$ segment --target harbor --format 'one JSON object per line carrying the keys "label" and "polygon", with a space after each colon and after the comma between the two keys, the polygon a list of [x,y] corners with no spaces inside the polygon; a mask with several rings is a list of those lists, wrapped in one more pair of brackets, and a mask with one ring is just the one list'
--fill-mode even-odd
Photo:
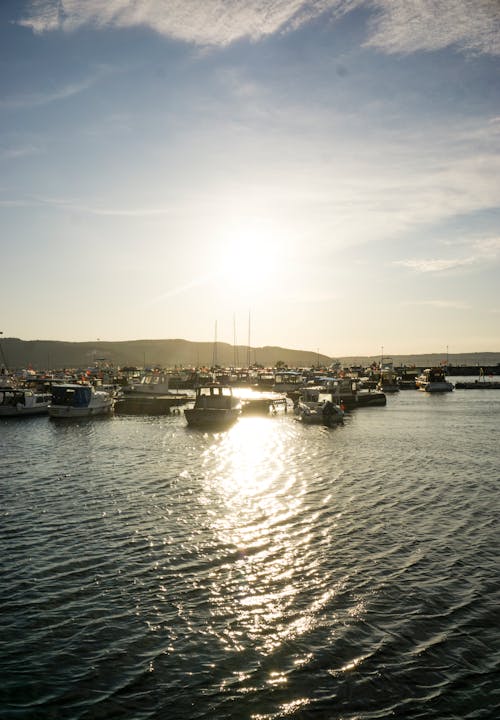
{"label": "harbor", "polygon": [[[164,368],[142,369],[128,366],[124,369],[97,363],[90,367],[69,369],[36,371],[32,368],[9,371],[4,362],[0,372],[0,417],[48,414],[52,417],[67,418],[98,414],[167,415],[171,413],[190,413],[201,387],[213,385],[228,388],[228,393],[239,399],[239,411],[233,414],[235,421],[240,414],[275,414],[280,411],[297,410],[311,392],[322,393],[322,402],[343,410],[386,405],[387,398],[402,390],[419,390],[427,392],[450,392],[454,390],[499,390],[500,383],[480,367],[478,379],[472,381],[466,376],[447,375],[450,369],[442,366],[423,369],[373,364],[369,367],[341,367],[265,368],[260,367],[238,368],[189,368],[178,371]],[[326,425],[331,422],[331,415],[325,418]]]}

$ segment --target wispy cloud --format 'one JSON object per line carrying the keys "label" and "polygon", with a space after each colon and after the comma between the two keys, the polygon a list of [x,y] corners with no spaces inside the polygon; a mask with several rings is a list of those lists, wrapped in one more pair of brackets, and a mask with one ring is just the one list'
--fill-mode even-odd
{"label": "wispy cloud", "polygon": [[462,50],[496,55],[500,54],[500,18],[498,0],[478,0],[472,3],[465,0],[415,0],[373,0],[373,4],[379,11],[371,23],[371,34],[366,44],[390,53],[409,53],[421,50],[433,51],[454,45]]}
{"label": "wispy cloud", "polygon": [[444,309],[452,309],[463,310],[470,309],[471,305],[463,302],[463,301],[428,299],[429,300],[408,301],[401,303],[405,305],[418,306],[427,306],[439,308]]}
{"label": "wispy cloud", "polygon": [[472,257],[466,258],[434,259],[413,259],[394,261],[393,265],[407,267],[420,273],[439,273],[446,272],[472,265],[476,262],[476,258]]}
{"label": "wispy cloud", "polygon": [[176,296],[181,295],[193,289],[207,284],[215,276],[211,275],[203,275],[185,284],[177,286],[166,292],[152,298],[144,303],[144,307],[149,307]]}
{"label": "wispy cloud", "polygon": [[408,268],[418,273],[429,274],[448,273],[468,267],[496,260],[500,255],[500,237],[493,237],[480,238],[463,240],[463,242],[459,239],[449,243],[445,242],[443,244],[468,246],[466,247],[475,254],[464,257],[444,258],[422,258],[418,259],[414,258],[394,261],[392,264],[398,266]]}
{"label": "wispy cloud", "polygon": [[200,45],[226,45],[242,37],[248,37],[255,40],[279,31],[297,27],[327,10],[350,9],[353,3],[347,0],[270,0],[264,4],[261,0],[163,0],[109,0],[105,3],[92,0],[34,0],[21,24],[32,28],[35,33],[56,30],[72,31],[84,26],[127,28],[140,25],[149,27],[160,34]]}
{"label": "wispy cloud", "polygon": [[16,199],[8,199],[0,200],[0,207],[49,207],[59,210],[63,210],[86,215],[105,217],[117,217],[140,218],[154,217],[170,215],[172,211],[167,207],[106,207],[98,204],[90,205],[72,199],[52,197],[33,196],[31,197]]}
{"label": "wispy cloud", "polygon": [[61,101],[76,95],[86,90],[95,82],[95,78],[90,78],[76,83],[70,83],[55,89],[51,89],[44,91],[15,95],[0,100],[0,108],[18,110],[16,109],[32,108],[45,105],[57,101]]}
{"label": "wispy cloud", "polygon": [[14,145],[10,147],[0,147],[0,158],[7,159],[7,160],[16,159],[42,154],[45,152],[41,147],[30,144],[24,145]]}
{"label": "wispy cloud", "polygon": [[490,237],[476,240],[475,245],[479,254],[486,259],[497,259],[500,255],[500,237]]}
{"label": "wispy cloud", "polygon": [[391,53],[407,53],[421,50],[432,51],[453,45],[463,50],[483,53],[500,54],[500,44],[498,0],[479,0],[473,3],[466,0],[417,0],[345,0],[223,0],[109,0],[32,0],[27,13],[20,23],[38,33],[57,30],[72,31],[84,26],[127,28],[140,25],[148,27],[163,35],[199,45],[223,46],[244,37],[256,40],[275,33],[294,30],[325,13],[332,18],[339,17],[359,6],[375,11],[368,28],[367,45]]}

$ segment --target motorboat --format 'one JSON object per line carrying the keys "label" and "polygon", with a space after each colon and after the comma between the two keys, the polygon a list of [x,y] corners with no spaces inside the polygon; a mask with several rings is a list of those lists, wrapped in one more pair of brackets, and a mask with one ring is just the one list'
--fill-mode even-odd
{"label": "motorboat", "polygon": [[322,392],[322,388],[309,387],[304,389],[294,407],[294,412],[298,419],[305,424],[312,424],[330,426],[328,427],[342,423],[344,419],[344,411],[342,407],[332,401],[331,394]]}
{"label": "motorboat", "polygon": [[51,401],[49,405],[48,410],[50,417],[59,418],[66,418],[85,417],[110,414],[113,410],[115,400],[108,392],[97,390],[92,385],[85,385],[74,383],[65,383],[52,386],[51,395]]}
{"label": "motorboat", "polygon": [[51,398],[50,393],[42,392],[22,387],[8,386],[0,387],[0,417],[20,417],[47,414]]}
{"label": "motorboat", "polygon": [[341,377],[337,378],[330,378],[325,384],[325,389],[331,393],[332,401],[338,405],[348,410],[359,407],[381,406],[385,406],[387,401],[385,393],[377,390],[368,389],[364,390],[359,388],[359,384],[357,379],[349,377]]}
{"label": "motorboat", "polygon": [[439,367],[425,369],[416,379],[416,385],[418,389],[429,393],[438,392],[448,392],[454,389],[454,384],[446,380],[444,368]]}
{"label": "motorboat", "polygon": [[227,385],[210,384],[199,386],[196,391],[194,406],[183,410],[188,426],[207,429],[222,429],[231,426],[239,417],[242,411],[242,404],[240,399],[233,395],[232,387]]}
{"label": "motorboat", "polygon": [[298,393],[305,383],[305,378],[303,374],[295,371],[269,371],[258,374],[256,385],[258,389],[271,391],[281,393],[286,393],[290,395],[294,393]]}
{"label": "motorboat", "polygon": [[382,392],[387,393],[392,393],[399,392],[400,388],[398,379],[393,367],[392,363],[383,367],[380,372],[380,377],[378,383],[377,381],[376,389]]}
{"label": "motorboat", "polygon": [[123,392],[126,394],[164,395],[169,393],[169,387],[170,379],[168,374],[164,373],[147,373],[141,377],[140,382],[133,382],[123,388]]}
{"label": "motorboat", "polygon": [[236,387],[234,391],[236,397],[240,399],[242,404],[242,415],[274,415],[281,411],[285,413],[288,411],[288,405],[291,402],[284,393],[278,393],[271,391],[258,391],[248,387]]}

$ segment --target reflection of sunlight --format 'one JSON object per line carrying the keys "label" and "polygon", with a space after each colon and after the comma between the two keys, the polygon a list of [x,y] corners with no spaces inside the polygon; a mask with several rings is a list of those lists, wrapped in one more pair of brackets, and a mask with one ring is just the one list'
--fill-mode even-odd
{"label": "reflection of sunlight", "polygon": [[[295,462],[292,446],[297,440],[295,425],[276,418],[244,417],[228,432],[207,449],[205,456],[207,479],[208,505],[219,510],[212,515],[212,529],[221,548],[225,548],[227,560],[210,572],[210,593],[212,622],[210,630],[227,651],[240,652],[249,646],[266,655],[283,645],[314,631],[318,617],[339,589],[317,587],[313,597],[306,601],[302,598],[304,574],[314,573],[316,551],[313,545],[316,536],[313,528],[315,514],[304,512],[307,484]],[[271,686],[286,683],[286,677],[279,674],[269,679]],[[219,630],[222,619],[224,631]]]}
{"label": "reflection of sunlight", "polygon": [[[223,489],[231,494],[246,495],[254,495],[260,493],[273,482],[276,476],[284,471],[283,461],[279,458],[280,453],[275,446],[276,437],[272,431],[269,418],[262,418],[256,417],[242,419],[226,437],[221,449],[221,460],[224,465]],[[272,464],[269,456],[270,452],[275,453]]]}

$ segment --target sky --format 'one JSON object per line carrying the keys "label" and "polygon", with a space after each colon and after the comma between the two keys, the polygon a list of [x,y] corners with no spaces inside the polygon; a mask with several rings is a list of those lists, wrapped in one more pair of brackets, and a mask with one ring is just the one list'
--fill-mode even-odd
{"label": "sky", "polygon": [[316,351],[331,356],[447,352],[500,351],[500,2],[494,0],[110,0],[1,0],[0,11],[0,330],[6,338],[80,341],[182,338],[189,340],[268,345]]}

